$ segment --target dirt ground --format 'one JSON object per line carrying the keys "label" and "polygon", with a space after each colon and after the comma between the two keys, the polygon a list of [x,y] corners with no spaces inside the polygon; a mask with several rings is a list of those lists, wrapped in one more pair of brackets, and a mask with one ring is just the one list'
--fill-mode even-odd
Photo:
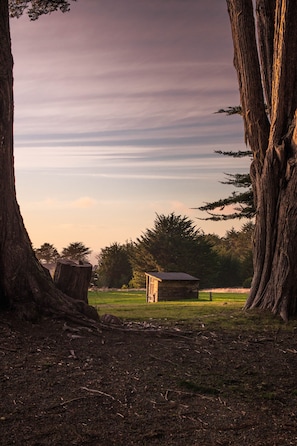
{"label": "dirt ground", "polygon": [[245,333],[209,332],[206,328],[196,331],[176,326],[170,328],[139,324],[122,325],[114,329],[106,327],[97,332],[91,332],[60,321],[45,320],[42,324],[33,325],[15,320],[3,313],[0,317],[0,371],[1,391],[0,414],[0,445],[99,445],[106,446],[147,445],[252,446],[297,445],[297,335],[283,331],[267,333]]}

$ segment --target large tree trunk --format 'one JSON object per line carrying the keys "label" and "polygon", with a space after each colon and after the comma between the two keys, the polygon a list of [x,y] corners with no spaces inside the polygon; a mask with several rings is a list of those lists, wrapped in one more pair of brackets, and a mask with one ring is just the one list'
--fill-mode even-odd
{"label": "large tree trunk", "polygon": [[[262,26],[258,31],[258,46],[256,42],[252,0],[227,0],[231,24],[235,56],[235,65],[237,69],[246,135],[246,140],[252,149],[253,155],[251,174],[257,212],[254,239],[254,276],[249,297],[246,303],[246,309],[253,308],[269,309],[276,314],[280,314],[284,320],[297,315],[297,202],[296,198],[297,188],[296,162],[297,158],[297,137],[295,111],[297,107],[297,0],[256,0],[257,24]],[[257,47],[260,51],[261,71],[259,61]],[[263,90],[266,98],[266,111]]]}
{"label": "large tree trunk", "polygon": [[[270,150],[266,158],[265,166],[261,176],[258,181],[258,202],[257,217],[254,241],[254,276],[249,297],[246,303],[246,308],[258,308],[268,309],[276,314],[280,314],[285,321],[297,314],[297,264],[296,260],[297,246],[297,172],[295,166],[287,171],[287,181],[284,177],[279,159],[276,151]],[[280,178],[277,185],[276,178]]]}
{"label": "large tree trunk", "polygon": [[95,312],[90,312],[86,305],[72,300],[56,289],[50,276],[37,260],[33,251],[29,237],[23,223],[16,197],[14,170],[13,147],[13,62],[11,51],[8,5],[8,0],[0,0],[0,131],[0,260],[0,307],[16,311],[19,315],[30,320],[35,319],[42,314],[49,314],[59,316],[66,315],[80,318],[81,313],[87,312],[89,317],[97,318]]}

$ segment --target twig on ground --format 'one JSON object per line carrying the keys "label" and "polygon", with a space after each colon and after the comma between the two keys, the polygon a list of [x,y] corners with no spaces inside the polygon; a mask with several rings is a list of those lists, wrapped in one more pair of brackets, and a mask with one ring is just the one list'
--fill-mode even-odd
{"label": "twig on ground", "polygon": [[86,387],[81,387],[81,389],[91,393],[99,394],[110,398],[113,400],[115,400],[115,398],[111,395],[106,393],[99,390],[94,389],[90,389]]}
{"label": "twig on ground", "polygon": [[180,365],[168,359],[164,358],[160,358],[151,354],[150,353],[149,357],[156,360],[163,362],[166,362],[176,366]]}
{"label": "twig on ground", "polygon": [[198,396],[199,398],[208,400],[213,401],[219,399],[215,397],[211,397],[209,396],[203,395],[197,392],[193,393],[194,392],[187,392],[174,389],[167,389],[167,392],[174,392],[178,394],[183,395]]}
{"label": "twig on ground", "polygon": [[116,400],[115,399],[113,396],[101,391],[94,389],[90,389],[86,387],[81,387],[82,390],[85,390],[91,393],[91,395],[85,396],[87,395],[82,395],[68,400],[62,401],[47,408],[49,409],[46,410],[56,409],[54,408],[65,406],[70,403],[84,399],[88,397],[89,396],[95,396],[99,395],[108,397],[112,399],[112,400]]}
{"label": "twig on ground", "polygon": [[85,394],[84,396],[77,397],[64,401],[60,401],[62,402],[53,405],[47,408],[47,410],[55,409],[55,408],[64,406],[78,400],[84,399],[86,398]]}

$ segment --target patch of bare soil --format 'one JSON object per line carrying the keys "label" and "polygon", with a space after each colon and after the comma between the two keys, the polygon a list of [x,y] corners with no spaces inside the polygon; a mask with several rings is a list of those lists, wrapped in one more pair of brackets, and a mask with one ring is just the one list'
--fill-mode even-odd
{"label": "patch of bare soil", "polygon": [[96,333],[66,325],[62,322],[47,320],[37,325],[16,321],[2,314],[0,318],[0,373],[1,391],[0,414],[0,445],[107,445],[178,445],[220,446],[224,445],[273,446],[297,445],[297,339],[295,334],[283,332],[275,333],[235,333],[199,331],[175,327],[159,329],[142,326],[122,326],[117,329],[104,328]]}

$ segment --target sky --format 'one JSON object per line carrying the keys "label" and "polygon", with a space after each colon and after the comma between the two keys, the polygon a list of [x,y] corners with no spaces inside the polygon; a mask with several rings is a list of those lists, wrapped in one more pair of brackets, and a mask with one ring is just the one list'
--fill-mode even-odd
{"label": "sky", "polygon": [[168,215],[172,212],[189,218],[206,233],[215,233],[222,236],[233,227],[240,229],[244,221],[214,222],[199,220],[206,214],[194,208],[229,195],[234,188],[219,183],[225,180],[225,173],[248,172],[248,159],[239,160],[216,154],[215,150],[244,150],[242,121],[239,116],[228,117],[214,112],[218,109],[239,104],[238,84],[233,63],[233,51],[226,3],[220,0],[79,0],[71,3],[71,11],[64,14],[57,12],[31,23],[26,15],[18,19],[11,19],[11,32],[14,61],[15,139],[15,161],[17,196],[27,230],[35,249],[45,242],[52,243],[60,251],[71,242],[80,241],[93,250],[92,259],[105,247],[115,242],[135,241],[147,228],[152,228],[157,214]]}

